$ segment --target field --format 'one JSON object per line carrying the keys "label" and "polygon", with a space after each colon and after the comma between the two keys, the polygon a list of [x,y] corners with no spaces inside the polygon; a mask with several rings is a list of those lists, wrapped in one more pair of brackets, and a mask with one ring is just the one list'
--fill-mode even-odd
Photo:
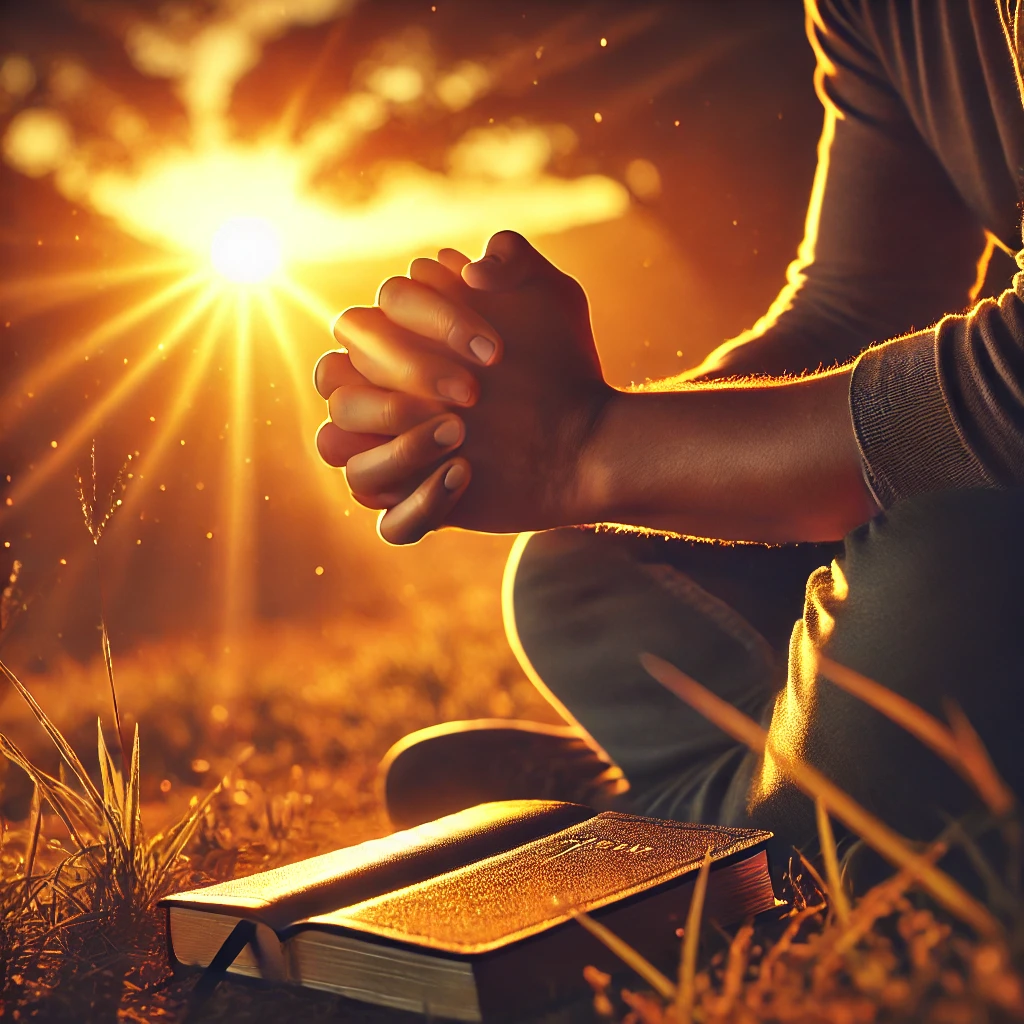
{"label": "field", "polygon": [[[152,904],[164,890],[243,874],[383,834],[389,829],[374,789],[376,762],[390,744],[410,729],[449,719],[510,716],[557,720],[519,670],[501,634],[495,586],[483,584],[410,598],[388,618],[349,619],[344,629],[267,628],[245,639],[244,657],[181,642],[143,645],[113,666],[124,736],[138,724],[141,768],[132,767],[127,788],[120,780],[116,747],[102,786],[119,823],[130,817],[133,785],[145,834],[156,852],[176,820],[194,818],[194,833],[160,889],[147,888],[154,856],[118,868],[106,825],[91,825],[102,853],[98,878],[53,810],[62,806],[57,778],[72,780],[71,761],[58,768],[55,746],[12,683],[4,692],[4,728],[58,798],[40,809],[21,770],[5,763],[3,782],[4,919],[0,934],[3,986],[0,1019],[50,1021],[181,1020],[194,980],[168,974],[161,918]],[[679,979],[669,978],[625,948],[621,977],[587,969],[594,998],[554,1009],[544,1018],[562,1024],[601,1016],[638,1024],[685,1022],[934,1020],[947,1024],[1024,1019],[1024,988],[1015,967],[1021,914],[1013,859],[1004,878],[990,877],[989,902],[1002,921],[962,891],[941,910],[918,890],[931,884],[909,866],[852,901],[841,881],[827,814],[821,819],[822,859],[794,858],[787,895],[791,905],[728,932],[700,918],[699,900],[684,932]],[[59,731],[90,766],[98,713],[112,746],[110,691],[105,662],[99,657],[85,665],[68,660],[24,679]],[[190,1019],[250,1021],[306,1020],[401,1021],[404,1015],[320,994],[227,981]],[[952,833],[923,854],[930,863],[958,838]],[[1003,809],[1004,834],[1016,836],[1016,811]],[[981,762],[979,792],[993,800],[993,788]]]}

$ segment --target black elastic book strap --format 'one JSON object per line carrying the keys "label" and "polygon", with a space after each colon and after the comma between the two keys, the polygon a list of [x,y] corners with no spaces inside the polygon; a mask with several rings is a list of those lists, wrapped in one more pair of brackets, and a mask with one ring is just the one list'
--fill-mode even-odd
{"label": "black elastic book strap", "polygon": [[255,953],[259,953],[256,942],[256,925],[253,921],[239,920],[222,944],[218,951],[200,977],[190,997],[183,1024],[192,1024],[198,1012],[214,992],[217,986],[236,959],[247,946],[252,945]]}

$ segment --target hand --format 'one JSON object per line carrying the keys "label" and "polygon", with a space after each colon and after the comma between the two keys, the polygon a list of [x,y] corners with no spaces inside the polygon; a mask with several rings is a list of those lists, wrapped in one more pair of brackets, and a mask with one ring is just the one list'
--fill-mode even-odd
{"label": "hand", "polygon": [[[543,528],[587,520],[578,500],[578,464],[590,431],[612,391],[602,380],[584,293],[575,281],[558,271],[519,235],[504,231],[490,240],[485,257],[475,264],[449,249],[440,254],[441,263],[417,259],[408,278],[394,278],[382,285],[378,309],[349,310],[339,320],[334,331],[349,353],[325,355],[317,369],[318,390],[330,399],[331,421],[321,429],[317,444],[327,462],[346,465],[350,488],[362,503],[388,509],[380,523],[381,536],[394,543],[410,543],[443,523],[492,532]],[[460,501],[472,464],[474,484]],[[461,457],[450,458],[463,439]]]}

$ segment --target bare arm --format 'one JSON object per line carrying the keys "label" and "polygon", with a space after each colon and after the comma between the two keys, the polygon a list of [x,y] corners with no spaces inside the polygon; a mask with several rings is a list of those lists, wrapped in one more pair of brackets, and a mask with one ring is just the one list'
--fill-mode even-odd
{"label": "bare arm", "polygon": [[[322,428],[318,444],[327,461],[347,467],[349,485],[359,501],[386,510],[379,527],[385,540],[407,544],[442,524],[489,532],[510,532],[607,521],[718,539],[774,542],[837,539],[875,511],[864,481],[848,403],[848,369],[781,381],[756,380],[708,384],[666,383],[672,390],[625,393],[609,387],[601,377],[583,291],[513,232],[492,238],[487,258],[468,266],[464,256],[456,264],[472,288],[436,262],[416,261],[412,280],[396,277],[381,290],[379,311],[353,310],[341,317],[335,331],[350,353],[327,355],[318,368],[317,386],[330,400],[332,420]],[[372,378],[381,395],[439,396],[442,382],[462,373],[476,385],[460,408],[437,404],[438,417],[403,435],[394,403],[411,399],[392,396],[387,416],[366,416],[364,387],[350,384],[353,366]],[[502,350],[483,368],[467,354],[468,323],[482,320],[503,338]],[[393,442],[353,456],[350,445],[352,431],[398,435]],[[459,425],[457,445],[434,444],[436,426],[449,420]]]}
{"label": "bare arm", "polygon": [[779,542],[836,540],[878,511],[863,479],[848,401],[850,367],[779,383],[758,382],[688,389],[676,392],[614,393],[607,402],[580,462],[577,522],[615,522],[717,539]]}

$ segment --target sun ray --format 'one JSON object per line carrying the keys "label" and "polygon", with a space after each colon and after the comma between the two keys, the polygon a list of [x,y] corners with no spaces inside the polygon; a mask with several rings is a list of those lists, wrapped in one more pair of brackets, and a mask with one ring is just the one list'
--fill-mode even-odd
{"label": "sun ray", "polygon": [[270,329],[270,334],[285,366],[296,402],[314,417],[323,406],[323,400],[316,394],[312,380],[312,365],[308,366],[300,362],[299,357],[288,341],[288,333],[279,303],[273,293],[267,292],[257,296],[261,311]]}
{"label": "sun ray", "polygon": [[278,289],[299,309],[311,318],[321,327],[329,332],[338,312],[335,308],[330,306],[318,295],[300,283],[290,276],[284,275],[277,283]]}
{"label": "sun ray", "polygon": [[234,639],[251,620],[255,607],[254,532],[253,523],[255,484],[253,452],[251,373],[252,312],[250,293],[239,289],[236,298],[232,406],[225,478],[226,515],[222,520],[226,537],[224,584],[224,633],[226,641],[233,646]]}
{"label": "sun ray", "polygon": [[343,20],[337,20],[326,35],[317,55],[306,73],[291,94],[278,122],[273,135],[281,144],[291,139],[306,107],[311,94],[341,39],[347,26]]}
{"label": "sun ray", "polygon": [[[159,470],[168,448],[179,433],[179,428],[192,403],[225,329],[226,316],[231,305],[225,297],[219,296],[198,342],[195,354],[189,362],[183,377],[176,387],[176,398],[168,411],[162,418],[162,425],[153,440],[133,464],[134,482],[126,488],[121,509],[113,521],[112,528],[115,533],[128,529],[132,514],[150,490],[150,485]],[[119,587],[128,557],[134,549],[128,544],[114,544],[107,547],[115,552],[107,577],[113,589]]]}
{"label": "sun ray", "polygon": [[24,396],[40,397],[50,387],[100,346],[119,337],[190,291],[198,288],[207,275],[201,272],[196,272],[167,286],[100,324],[73,345],[60,349],[37,366],[29,369],[12,383],[0,399],[0,433],[10,430],[30,407],[20,400]]}
{"label": "sun ray", "polygon": [[158,338],[150,351],[110,390],[63,435],[59,445],[42,464],[12,487],[8,497],[11,505],[16,508],[29,499],[73,457],[81,454],[81,448],[93,435],[104,420],[167,356],[216,296],[216,288],[210,287],[194,301],[193,305]]}
{"label": "sun ray", "polygon": [[103,268],[81,271],[53,272],[10,279],[0,284],[0,302],[17,302],[40,298],[46,303],[41,309],[49,308],[80,299],[99,286],[116,286],[147,278],[181,271],[187,264],[183,259],[176,258],[144,263],[136,263],[110,268]]}

